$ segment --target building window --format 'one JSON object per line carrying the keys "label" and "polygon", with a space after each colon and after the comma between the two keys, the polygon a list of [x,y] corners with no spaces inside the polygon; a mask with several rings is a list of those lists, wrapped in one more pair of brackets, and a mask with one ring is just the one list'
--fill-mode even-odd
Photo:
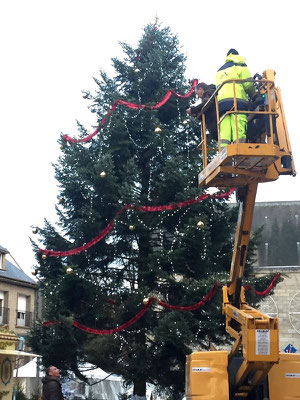
{"label": "building window", "polygon": [[8,320],[9,310],[7,307],[8,299],[8,292],[0,291],[0,325],[4,325],[8,324]]}
{"label": "building window", "polygon": [[[4,306],[3,308],[4,301],[2,300],[5,300],[0,297],[0,324],[4,323],[3,322],[3,310]],[[0,295],[1,297],[1,293],[0,291]]]}
{"label": "building window", "polygon": [[19,327],[29,327],[31,323],[31,312],[29,311],[30,307],[30,296],[20,295],[18,295],[18,301],[17,314],[16,325]]}
{"label": "building window", "polygon": [[18,311],[17,315],[17,319],[24,320],[25,322],[25,316],[26,312],[24,312]]}

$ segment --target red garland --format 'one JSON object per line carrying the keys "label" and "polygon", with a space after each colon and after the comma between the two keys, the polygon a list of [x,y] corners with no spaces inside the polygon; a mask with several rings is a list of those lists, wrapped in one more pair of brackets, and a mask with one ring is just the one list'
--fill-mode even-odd
{"label": "red garland", "polygon": [[[155,299],[153,298],[155,297],[150,297],[148,301],[145,305],[135,316],[125,323],[116,328],[112,329],[108,329],[100,330],[87,327],[84,325],[76,321],[72,321],[72,325],[79,329],[80,329],[88,333],[100,335],[104,335],[113,334],[121,331],[128,328],[132,325],[145,314],[145,313],[150,307]],[[42,325],[47,327],[51,325],[61,324],[61,321],[53,320],[51,321],[47,321],[42,323]]]}
{"label": "red garland", "polygon": [[[72,325],[79,329],[80,329],[88,333],[99,335],[104,335],[113,334],[121,331],[128,328],[132,325],[145,314],[145,313],[150,307],[155,300],[158,300],[154,297],[150,297],[145,305],[135,316],[125,323],[116,328],[112,329],[98,330],[99,329],[90,328],[76,321],[72,321]],[[209,301],[210,301],[213,296],[214,295],[219,284],[215,283],[214,285],[203,299],[199,302],[193,305],[189,306],[182,307],[178,306],[173,306],[159,300],[158,304],[165,308],[169,310],[173,310],[192,311],[202,306]],[[57,324],[62,323],[59,321],[50,321],[46,322],[43,322],[42,326],[48,326],[53,324]]]}
{"label": "red garland", "polygon": [[167,210],[172,210],[192,205],[197,203],[210,197],[215,198],[223,199],[224,198],[228,199],[228,198],[235,190],[235,188],[231,188],[228,192],[224,193],[219,193],[211,195],[203,194],[193,199],[189,199],[183,202],[173,203],[169,205],[153,206],[137,206],[133,204],[128,204],[123,206],[116,214],[106,227],[95,237],[87,243],[71,250],[63,251],[57,251],[45,249],[38,249],[39,252],[41,252],[47,256],[53,256],[60,257],[78,254],[86,250],[94,245],[104,238],[113,228],[115,219],[120,215],[126,210],[129,209],[138,211],[151,212],[155,212]]}
{"label": "red garland", "polygon": [[[112,329],[108,329],[102,330],[86,327],[86,326],[76,321],[72,321],[72,325],[88,333],[99,335],[104,335],[113,334],[121,331],[128,328],[132,325],[139,319],[143,316],[153,303],[157,299],[151,296],[148,301],[145,305],[135,316],[125,323],[116,328]],[[200,307],[205,305],[212,298],[220,284],[217,281],[214,285],[201,301],[190,306],[177,306],[171,305],[163,301],[158,300],[158,304],[166,309],[170,310],[193,311]],[[248,284],[244,286],[245,291],[252,289],[257,294],[261,296],[266,296],[274,287],[276,282],[280,275],[279,272],[273,279],[267,289],[262,292],[255,290],[252,286]],[[48,326],[57,324],[61,324],[61,321],[54,320],[48,321],[42,323],[43,326]]]}
{"label": "red garland", "polygon": [[90,333],[98,335],[104,335],[113,334],[121,331],[128,328],[129,327],[134,324],[137,320],[141,318],[150,307],[154,300],[154,299],[155,298],[151,297],[146,304],[135,316],[125,323],[116,328],[107,330],[100,330],[87,327],[75,321],[73,321],[73,326],[74,326],[88,333]]}
{"label": "red garland", "polygon": [[259,291],[255,289],[249,284],[245,285],[244,290],[246,291],[252,289],[255,293],[256,294],[260,296],[265,296],[270,293],[270,292],[274,287],[278,278],[279,278],[280,274],[281,273],[277,273],[273,279],[272,280],[269,286],[263,291]]}
{"label": "red garland", "polygon": [[199,80],[193,79],[192,86],[188,93],[183,95],[178,94],[175,90],[168,90],[163,100],[152,106],[145,105],[143,104],[139,104],[128,102],[124,100],[120,99],[113,103],[110,109],[107,113],[101,120],[98,126],[94,132],[82,139],[75,139],[67,135],[63,135],[63,137],[66,141],[76,143],[87,142],[99,132],[101,127],[106,124],[108,119],[116,109],[118,105],[123,105],[129,108],[134,109],[139,109],[154,110],[159,108],[165,104],[170,98],[172,94],[179,98],[185,99],[191,96]]}
{"label": "red garland", "polygon": [[80,253],[86,250],[94,245],[101,240],[112,230],[114,225],[112,220],[99,234],[90,241],[87,243],[74,249],[66,251],[56,251],[44,249],[37,250],[48,256],[54,256],[59,257],[68,256]]}
{"label": "red garland", "polygon": [[61,321],[56,320],[52,320],[52,321],[43,322],[42,326],[43,325],[44,326],[48,326],[52,325],[61,324]]}
{"label": "red garland", "polygon": [[[114,333],[116,333],[128,328],[132,325],[145,314],[145,313],[156,299],[155,297],[150,297],[144,307],[133,317],[128,321],[114,329],[98,329],[88,328],[87,326],[83,325],[76,321],[72,321],[72,325],[81,330],[94,335],[111,335]],[[207,294],[197,303],[190,306],[173,306],[159,299],[157,303],[168,310],[193,311],[202,306],[212,299],[212,298],[220,284],[217,281]],[[267,289],[262,292],[254,289],[251,285],[247,284],[244,288],[246,290],[252,289],[257,294],[260,296],[266,296],[274,287],[276,282],[280,275],[279,273],[275,275]],[[52,325],[61,324],[61,321],[47,321],[43,322],[43,326],[48,326]]]}
{"label": "red garland", "polygon": [[178,306],[170,305],[162,301],[159,301],[159,304],[165,308],[171,310],[172,310],[192,311],[202,306],[207,302],[211,300],[211,299],[215,293],[219,285],[220,284],[216,283],[214,285],[203,299],[199,302],[193,305],[189,306]]}

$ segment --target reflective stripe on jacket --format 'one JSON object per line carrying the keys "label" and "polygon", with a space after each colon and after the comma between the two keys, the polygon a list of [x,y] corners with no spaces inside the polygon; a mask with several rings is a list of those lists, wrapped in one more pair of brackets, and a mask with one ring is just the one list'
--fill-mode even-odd
{"label": "reflective stripe on jacket", "polygon": [[[239,55],[229,54],[226,59],[226,63],[218,70],[216,77],[216,85],[220,86],[225,80],[246,79],[252,78],[251,77],[250,71],[245,63],[245,59]],[[251,98],[255,93],[255,88],[252,82],[245,82],[241,83],[235,83],[235,90],[237,101],[238,109],[243,110],[247,110],[249,97]],[[226,111],[233,107],[234,90],[232,81],[231,83],[224,84],[218,93],[217,98],[218,99],[220,112]]]}

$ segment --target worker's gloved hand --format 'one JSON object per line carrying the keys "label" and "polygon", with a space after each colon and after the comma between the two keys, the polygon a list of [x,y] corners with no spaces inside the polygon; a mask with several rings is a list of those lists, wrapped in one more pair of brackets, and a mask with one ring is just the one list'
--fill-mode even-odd
{"label": "worker's gloved hand", "polygon": [[187,108],[186,111],[190,116],[191,114],[191,108]]}

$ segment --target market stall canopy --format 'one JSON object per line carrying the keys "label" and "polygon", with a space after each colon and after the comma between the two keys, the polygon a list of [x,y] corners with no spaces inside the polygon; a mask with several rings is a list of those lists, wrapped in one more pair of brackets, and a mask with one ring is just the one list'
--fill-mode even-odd
{"label": "market stall canopy", "polygon": [[41,357],[43,356],[39,355],[22,351],[15,350],[11,349],[5,350],[0,349],[0,354],[7,355],[17,356],[22,357],[33,357],[31,358],[37,357]]}
{"label": "market stall canopy", "polygon": [[[35,357],[29,362],[21,367],[18,368],[18,374],[16,374],[17,370],[15,368],[14,373],[14,377],[18,376],[18,378],[34,378],[39,377],[39,374],[42,373],[41,367],[39,366],[38,368],[37,363],[37,357]],[[39,371],[38,369],[39,367]]]}

